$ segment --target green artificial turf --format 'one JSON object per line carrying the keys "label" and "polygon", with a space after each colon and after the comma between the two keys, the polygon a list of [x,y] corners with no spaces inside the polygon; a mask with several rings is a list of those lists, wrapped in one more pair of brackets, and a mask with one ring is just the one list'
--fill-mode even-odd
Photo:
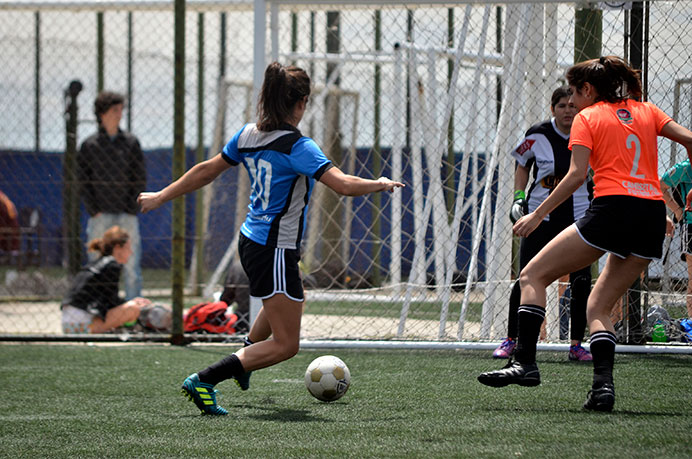
{"label": "green artificial turf", "polygon": [[[609,414],[585,412],[580,409],[591,381],[591,364],[569,363],[563,353],[538,353],[543,383],[537,388],[488,388],[475,381],[480,372],[501,367],[502,363],[489,358],[489,351],[304,350],[291,360],[253,374],[250,391],[241,392],[231,380],[219,383],[219,403],[231,412],[227,417],[205,417],[178,391],[184,378],[234,351],[233,346],[99,345],[0,344],[0,456],[5,457],[409,457],[612,457],[635,458],[692,457],[692,396],[692,356],[617,355],[615,372],[617,401],[615,411]],[[337,402],[323,404],[310,396],[304,386],[303,374],[311,360],[322,354],[337,354],[350,368],[353,382],[347,394]]]}
{"label": "green artificial turf", "polygon": [[[384,303],[375,301],[331,301],[307,300],[305,308],[305,313],[321,315],[349,315],[375,317],[399,318],[401,314],[401,302]],[[440,320],[440,302],[412,302],[407,317],[409,319],[432,320]],[[471,322],[480,322],[483,303],[470,301],[465,319]],[[448,317],[456,319],[460,316],[462,302],[453,302],[449,304]]]}

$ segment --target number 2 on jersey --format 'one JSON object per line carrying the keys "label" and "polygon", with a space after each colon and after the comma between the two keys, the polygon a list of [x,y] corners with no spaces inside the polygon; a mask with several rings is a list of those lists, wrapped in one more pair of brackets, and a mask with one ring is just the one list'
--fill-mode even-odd
{"label": "number 2 on jersey", "polygon": [[252,181],[252,188],[261,202],[262,210],[266,210],[269,203],[270,190],[272,174],[272,167],[271,163],[263,159],[257,160],[255,165],[255,160],[250,159],[245,163],[247,163],[250,174],[249,174]]}
{"label": "number 2 on jersey", "polygon": [[626,147],[629,151],[634,147],[634,156],[632,168],[629,175],[635,178],[642,179],[646,178],[644,174],[637,174],[637,170],[638,170],[641,152],[641,144],[639,138],[634,134],[630,134],[626,140]]}

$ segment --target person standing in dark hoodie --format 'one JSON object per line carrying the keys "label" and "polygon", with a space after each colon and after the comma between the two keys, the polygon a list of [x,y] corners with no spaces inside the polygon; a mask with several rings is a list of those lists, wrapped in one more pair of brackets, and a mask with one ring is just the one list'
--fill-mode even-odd
{"label": "person standing in dark hoodie", "polygon": [[[142,282],[141,265],[141,243],[139,227],[137,196],[146,188],[146,172],[143,154],[138,139],[133,135],[120,129],[119,125],[121,120],[125,103],[125,97],[119,93],[108,91],[101,91],[94,102],[94,110],[99,126],[98,131],[83,142],[78,153],[77,172],[81,198],[89,215],[86,231],[88,241],[100,237],[109,228],[115,225],[119,226],[128,232],[133,252],[123,271],[125,284],[125,298],[129,300],[141,295]],[[90,256],[90,261],[96,259]]]}

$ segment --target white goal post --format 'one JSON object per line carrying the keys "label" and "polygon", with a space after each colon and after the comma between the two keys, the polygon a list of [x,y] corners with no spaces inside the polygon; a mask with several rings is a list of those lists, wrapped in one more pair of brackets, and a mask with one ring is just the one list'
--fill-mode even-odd
{"label": "white goal post", "polygon": [[[508,216],[512,199],[513,161],[508,154],[529,126],[550,117],[549,98],[553,90],[564,83],[564,71],[571,63],[574,44],[564,31],[574,27],[574,5],[557,2],[454,4],[418,6],[406,14],[406,2],[397,3],[387,25],[394,30],[400,18],[412,17],[421,34],[379,32],[389,38],[375,50],[344,43],[337,53],[317,46],[285,48],[286,26],[293,23],[293,40],[306,39],[308,27],[315,34],[315,18],[330,11],[328,2],[311,3],[314,9],[304,9],[295,2],[265,2],[270,21],[264,23],[269,41],[264,57],[294,63],[308,70],[317,86],[301,129],[326,149],[327,131],[349,132],[339,137],[344,160],[339,166],[350,173],[382,173],[407,183],[407,190],[384,197],[377,207],[371,198],[342,198],[343,210],[335,215],[324,199],[326,191],[317,186],[311,204],[303,248],[303,266],[308,291],[303,331],[305,339],[338,339],[455,342],[495,342],[506,335],[508,302],[517,250]],[[567,340],[565,301],[559,301],[565,286],[554,283],[548,290],[545,339],[554,344]],[[353,40],[374,33],[363,27],[375,10],[370,3],[352,2],[340,13],[341,27],[358,24],[358,32],[341,31]],[[324,259],[324,214],[337,219],[343,230],[338,237],[340,249]],[[204,288],[207,296],[218,288],[234,252],[234,240]],[[338,95],[345,101],[339,109],[339,125],[329,125],[324,103],[327,94]],[[436,21],[453,11],[454,19],[443,46],[423,34],[435,35]],[[615,50],[623,38],[614,33],[603,40]],[[607,19],[612,25],[623,19],[622,11],[608,11]],[[371,135],[378,135],[383,149],[374,150]],[[361,272],[361,282],[349,280],[348,272]],[[254,93],[260,62],[255,60]]]}
{"label": "white goal post", "polygon": [[[353,174],[356,157],[361,91],[346,89],[342,81],[353,80],[353,69],[377,65],[384,76],[394,112],[399,113],[410,107],[409,133],[404,122],[395,123],[389,163],[391,177],[400,180],[409,180],[410,196],[394,193],[380,216],[390,222],[385,238],[390,257],[381,267],[387,274],[383,284],[368,289],[333,290],[338,283],[314,288],[309,292],[306,314],[310,317],[311,299],[328,309],[358,310],[366,300],[389,305],[391,319],[377,318],[377,330],[349,331],[356,317],[345,316],[330,325],[332,337],[389,336],[407,340],[418,336],[443,340],[499,339],[505,333],[512,252],[511,230],[507,216],[511,199],[512,169],[508,152],[531,121],[548,117],[546,95],[559,81],[560,64],[554,46],[557,23],[554,5],[532,4],[509,4],[506,9],[505,41],[511,45],[504,53],[492,52],[489,47],[493,7],[465,5],[453,47],[422,46],[415,42],[399,41],[388,51],[332,54],[321,52],[293,52],[280,56],[287,61],[295,61],[306,68],[327,63],[336,66],[323,90],[316,90],[302,127],[323,123],[325,116],[320,114],[327,92],[356,100],[340,118],[350,120],[351,135],[343,145],[348,161],[340,166]],[[312,200],[303,256],[308,277],[322,269],[314,243],[320,239],[321,190],[317,188]],[[341,258],[344,263],[353,263],[351,226],[356,212],[351,198],[345,198]],[[439,172],[449,150],[461,146],[462,160],[451,166],[456,176],[454,189],[447,189]],[[205,286],[205,297],[217,289],[234,254],[235,239]],[[550,301],[548,339],[558,340],[557,288],[552,288]],[[462,226],[471,232],[468,265],[461,266],[458,259],[458,240]],[[491,122],[493,115],[487,108],[495,96],[494,90],[497,79],[502,81],[504,103],[497,123]],[[449,145],[448,126],[455,116],[464,142]],[[466,282],[453,288],[455,273],[466,269]],[[448,82],[440,77],[439,66],[452,63]],[[524,44],[531,40],[542,52],[530,54]],[[320,129],[341,129],[325,125],[308,134],[321,138]],[[462,116],[458,113],[483,112],[482,116]],[[485,245],[485,262],[479,258],[481,245]],[[272,27],[278,27],[279,16],[272,15]],[[416,319],[423,304],[425,320]],[[218,111],[216,126],[225,122]],[[410,147],[401,142],[409,135]],[[479,174],[482,167],[486,169],[484,177]]]}

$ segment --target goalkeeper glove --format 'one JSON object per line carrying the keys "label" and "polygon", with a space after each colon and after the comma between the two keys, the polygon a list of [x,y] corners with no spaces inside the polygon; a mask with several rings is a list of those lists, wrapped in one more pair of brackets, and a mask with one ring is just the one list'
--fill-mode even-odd
{"label": "goalkeeper glove", "polygon": [[513,224],[522,217],[528,213],[528,203],[526,200],[525,192],[522,190],[516,190],[514,193],[514,201],[511,207],[510,212],[510,219]]}

